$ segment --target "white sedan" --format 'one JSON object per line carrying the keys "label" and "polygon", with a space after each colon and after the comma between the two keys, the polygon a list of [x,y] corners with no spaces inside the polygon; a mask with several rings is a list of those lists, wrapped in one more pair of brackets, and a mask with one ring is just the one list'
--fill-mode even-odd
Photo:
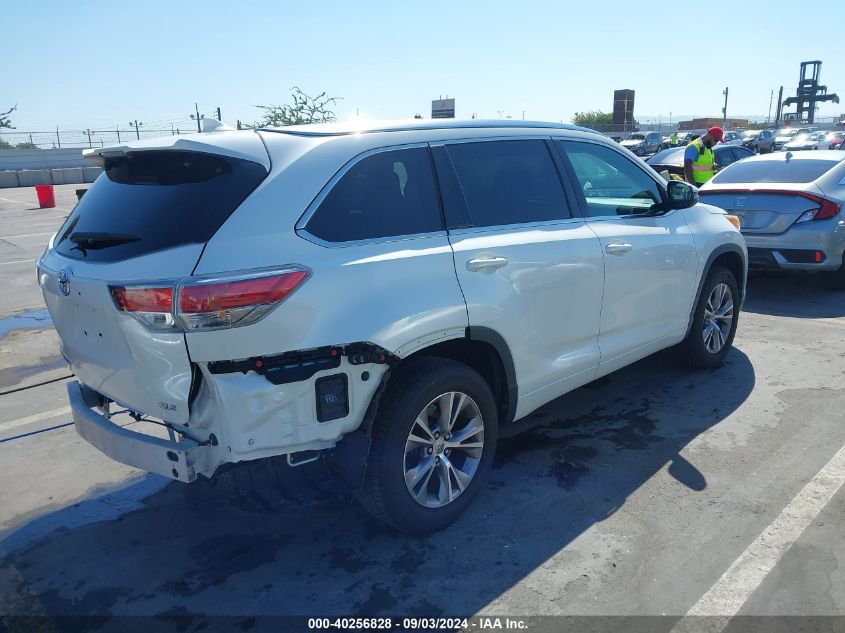
{"label": "white sedan", "polygon": [[792,141],[784,144],[783,149],[785,151],[814,150],[827,149],[828,143],[826,139],[827,135],[823,132],[812,132],[797,135]]}

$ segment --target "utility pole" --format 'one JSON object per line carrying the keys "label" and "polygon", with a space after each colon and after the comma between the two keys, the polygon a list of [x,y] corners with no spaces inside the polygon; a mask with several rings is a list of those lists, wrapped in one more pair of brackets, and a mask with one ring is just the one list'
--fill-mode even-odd
{"label": "utility pole", "polygon": [[779,95],[777,104],[776,117],[774,123],[774,127],[779,127],[781,118],[783,101],[782,97],[783,93],[783,86],[781,86],[779,90]]}
{"label": "utility pole", "polygon": [[723,130],[726,126],[727,114],[727,106],[729,90],[727,86],[722,93],[725,97],[724,106],[722,110],[723,114]]}
{"label": "utility pole", "polygon": [[88,138],[89,146],[90,149],[92,147],[92,143],[91,136],[92,138],[92,133],[89,128],[88,130],[87,128],[86,132],[84,132]]}
{"label": "utility pole", "polygon": [[130,127],[134,127],[134,128],[136,132],[136,139],[140,140],[139,131],[139,127],[143,125],[142,121],[140,124],[136,119],[133,126],[133,122],[129,122]]}
{"label": "utility pole", "polygon": [[116,125],[116,129],[117,141],[119,143],[121,142],[119,126],[120,125]]}
{"label": "utility pole", "polygon": [[32,134],[29,134],[30,144],[33,145],[34,145]]}
{"label": "utility pole", "polygon": [[201,119],[198,109],[198,104],[195,102],[196,119],[197,123],[197,130],[200,134],[201,132],[201,124],[200,117]]}
{"label": "utility pole", "polygon": [[217,119],[222,122],[222,118],[220,106],[216,108],[217,112]]}
{"label": "utility pole", "polygon": [[773,97],[773,90],[771,90],[770,93],[770,101],[768,114],[766,122],[767,126],[768,126],[770,122],[772,105]]}
{"label": "utility pole", "polygon": [[56,132],[58,148],[61,148],[61,144],[59,132],[59,128],[57,125]]}
{"label": "utility pole", "polygon": [[171,122],[171,135],[175,135],[174,126]]}

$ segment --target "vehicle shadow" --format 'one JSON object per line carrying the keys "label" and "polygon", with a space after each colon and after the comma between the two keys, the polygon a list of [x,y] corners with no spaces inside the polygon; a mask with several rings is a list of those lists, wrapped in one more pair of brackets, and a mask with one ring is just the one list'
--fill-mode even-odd
{"label": "vehicle shadow", "polygon": [[768,273],[750,272],[748,280],[747,294],[743,307],[743,311],[761,314],[802,318],[832,318],[845,316],[845,292],[826,288],[818,275],[791,273]]}
{"label": "vehicle shadow", "polygon": [[120,516],[93,517],[93,505],[117,503],[107,496],[95,498],[30,522],[0,543],[0,597],[0,614],[187,616],[186,630],[200,630],[211,616],[301,615],[342,616],[405,615],[446,616],[475,614],[554,556],[575,560],[590,553],[564,549],[577,537],[621,508],[632,493],[668,464],[668,473],[694,492],[708,487],[703,473],[679,454],[692,439],[727,417],[748,398],[755,384],[754,368],[746,354],[734,348],[722,369],[697,373],[680,368],[671,351],[652,356],[548,404],[531,417],[532,428],[501,440],[491,476],[473,505],[455,525],[428,538],[413,538],[392,532],[366,516],[349,496],[339,496],[317,482],[318,468],[289,470],[298,497],[269,512],[258,500],[213,486],[172,484],[142,499],[139,507]]}

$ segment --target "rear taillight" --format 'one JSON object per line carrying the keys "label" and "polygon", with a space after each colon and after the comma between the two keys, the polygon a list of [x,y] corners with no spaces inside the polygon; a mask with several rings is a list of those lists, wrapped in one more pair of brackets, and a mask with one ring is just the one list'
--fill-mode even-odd
{"label": "rear taillight", "polygon": [[150,329],[159,330],[170,330],[177,327],[172,313],[173,301],[173,287],[121,286],[111,286],[110,290],[115,303],[118,309],[131,314]]}
{"label": "rear taillight", "polygon": [[817,209],[809,210],[805,212],[796,220],[796,224],[808,221],[830,219],[837,215],[841,209],[840,205],[828,199],[810,194],[801,194],[802,196],[812,200],[821,206]]}
{"label": "rear taillight", "polygon": [[253,323],[263,317],[301,285],[309,275],[308,271],[300,269],[290,269],[282,271],[269,271],[259,275],[240,276],[226,278],[188,279],[179,284],[177,318],[186,330],[223,328]]}
{"label": "rear taillight", "polygon": [[171,285],[110,286],[111,294],[118,309],[132,315],[151,330],[181,330],[188,331],[218,329],[255,323],[277,306],[302,284],[310,274],[307,270],[299,268],[287,268],[280,270],[262,270],[228,276],[194,277],[184,279]]}

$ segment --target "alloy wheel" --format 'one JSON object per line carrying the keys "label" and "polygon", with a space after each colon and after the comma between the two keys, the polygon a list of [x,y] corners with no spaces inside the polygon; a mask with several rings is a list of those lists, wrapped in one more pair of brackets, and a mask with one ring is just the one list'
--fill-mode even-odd
{"label": "alloy wheel", "polygon": [[719,283],[714,287],[709,296],[705,307],[703,329],[703,335],[705,346],[710,353],[715,354],[719,353],[726,343],[730,335],[734,314],[734,304],[732,292],[729,286],[724,283]]}
{"label": "alloy wheel", "polygon": [[433,399],[417,416],[406,441],[404,460],[404,475],[408,492],[417,503],[429,508],[439,508],[451,503],[465,490],[475,475],[482,457],[484,442],[484,423],[479,407],[471,397],[461,392],[447,392]]}

